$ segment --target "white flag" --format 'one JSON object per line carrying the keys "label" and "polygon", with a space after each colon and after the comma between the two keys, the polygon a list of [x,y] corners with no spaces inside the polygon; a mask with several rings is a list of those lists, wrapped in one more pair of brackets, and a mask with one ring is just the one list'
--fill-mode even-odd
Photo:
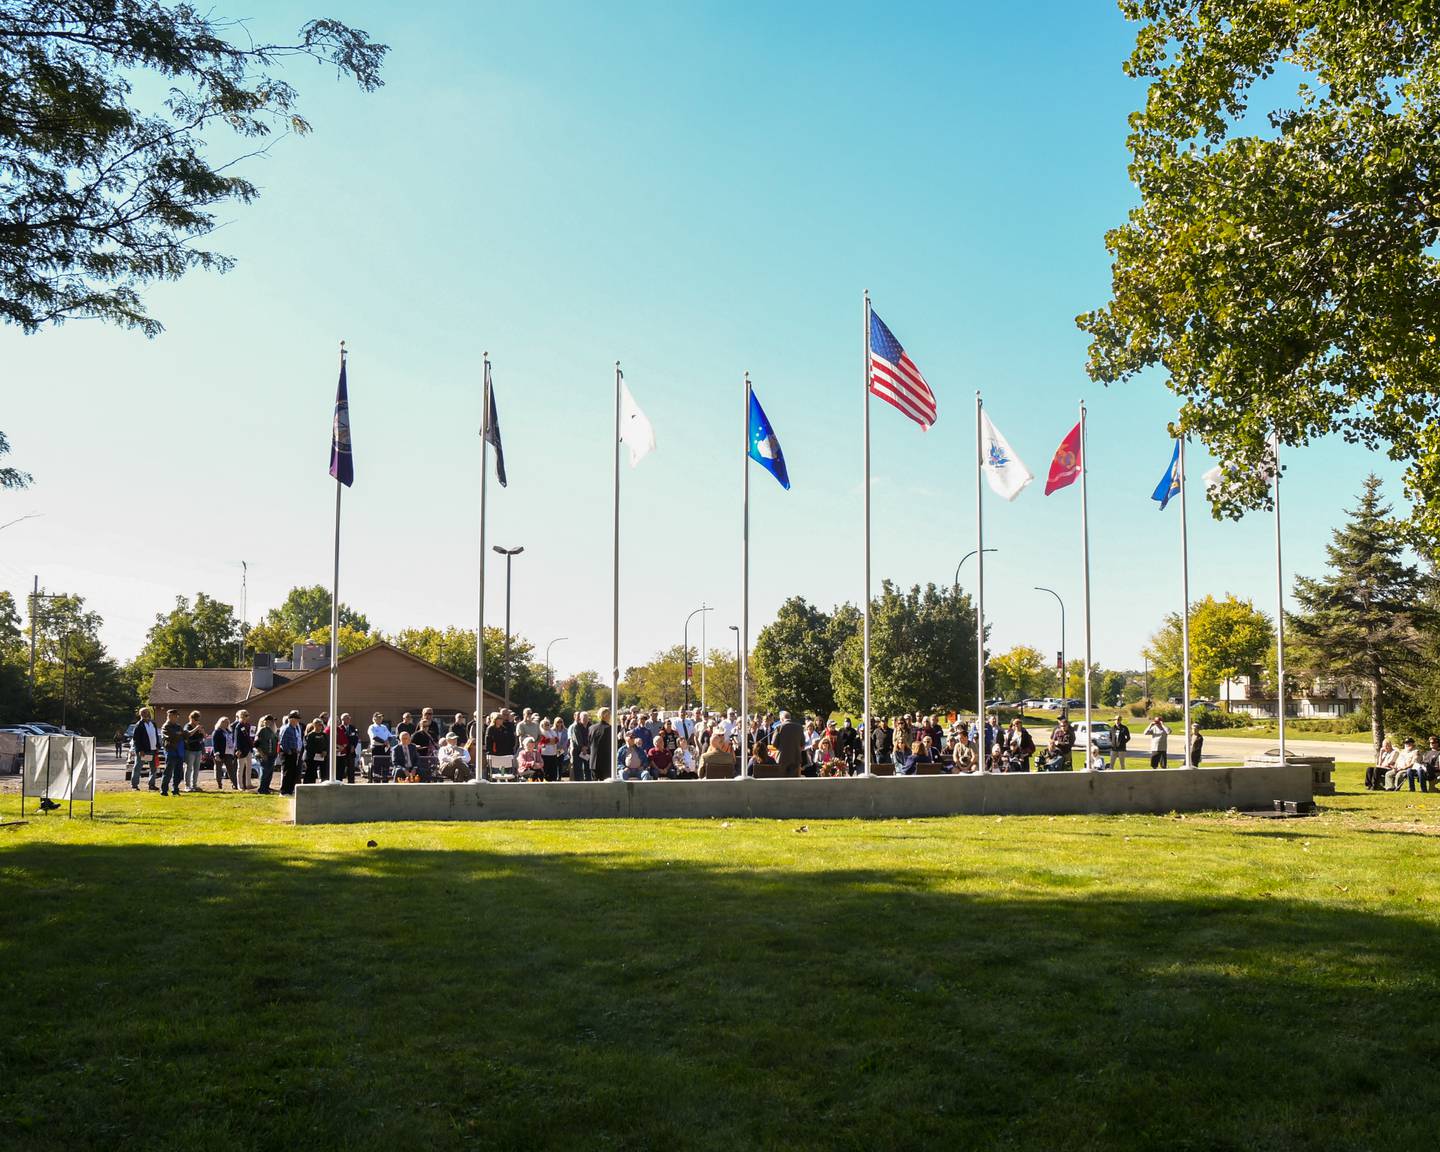
{"label": "white flag", "polygon": [[622,378],[621,383],[620,440],[629,447],[630,463],[633,467],[655,447],[654,430],[649,420],[639,409]]}
{"label": "white flag", "polygon": [[982,465],[989,485],[994,493],[1011,502],[1035,478],[990,419],[988,413],[982,408],[980,416],[981,424],[981,435]]}

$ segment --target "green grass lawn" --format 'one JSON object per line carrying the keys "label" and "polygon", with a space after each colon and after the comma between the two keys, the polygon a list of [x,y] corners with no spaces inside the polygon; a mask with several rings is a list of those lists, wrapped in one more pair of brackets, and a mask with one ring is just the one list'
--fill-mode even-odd
{"label": "green grass lawn", "polygon": [[1418,1149],[1434,1146],[1440,1063],[1440,796],[1362,793],[1349,767],[1319,819],[1280,821],[1239,816],[937,819],[880,822],[710,821],[289,827],[283,803],[250,796],[102,793],[94,821],[50,816],[0,828],[0,1147],[7,1149],[751,1149]]}

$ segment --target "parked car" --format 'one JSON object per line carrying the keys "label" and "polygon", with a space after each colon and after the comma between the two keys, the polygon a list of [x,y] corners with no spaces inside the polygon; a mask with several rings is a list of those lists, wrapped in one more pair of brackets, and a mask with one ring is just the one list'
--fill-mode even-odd
{"label": "parked car", "polygon": [[1093,730],[1093,744],[1097,750],[1108,753],[1111,749],[1111,727],[1108,723],[1096,721],[1088,727],[1083,720],[1073,724],[1074,737],[1075,741],[1074,746],[1076,750],[1088,750],[1091,743],[1091,733]]}

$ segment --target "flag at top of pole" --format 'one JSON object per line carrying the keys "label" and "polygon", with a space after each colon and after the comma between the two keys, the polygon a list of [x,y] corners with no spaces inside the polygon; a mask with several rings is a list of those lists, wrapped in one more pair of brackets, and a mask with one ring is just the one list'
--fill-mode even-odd
{"label": "flag at top of pole", "polygon": [[1176,439],[1170,464],[1150,497],[1159,504],[1159,510],[1164,511],[1171,499],[1181,492],[1180,440]]}
{"label": "flag at top of pole", "polygon": [[935,396],[917,367],[898,340],[872,308],[870,312],[869,369],[869,391],[899,410],[926,430],[936,422],[938,414]]}
{"label": "flag at top of pole", "polygon": [[632,468],[656,447],[654,430],[649,420],[639,408],[620,374],[619,379],[619,440],[627,446]]}
{"label": "flag at top of pole", "polygon": [[1051,464],[1044,492],[1046,496],[1055,491],[1073,484],[1080,475],[1082,468],[1082,454],[1081,427],[1078,422],[1065,437],[1057,449]]}
{"label": "flag at top of pole", "polygon": [[1032,474],[991,420],[987,412],[982,409],[979,414],[980,450],[980,464],[988,484],[992,491],[1006,500],[1013,501],[1034,478]]}
{"label": "flag at top of pole", "polygon": [[485,380],[485,389],[488,394],[488,416],[483,433],[483,439],[494,449],[497,480],[503,488],[508,484],[497,408],[490,366],[487,359],[484,366]]}
{"label": "flag at top of pole", "polygon": [[780,444],[753,389],[749,393],[748,456],[770,472],[786,491],[790,488],[787,468]]}
{"label": "flag at top of pole", "polygon": [[342,342],[340,371],[332,425],[332,441],[329,474],[342,484],[350,487],[353,483],[353,466],[346,372],[346,355]]}

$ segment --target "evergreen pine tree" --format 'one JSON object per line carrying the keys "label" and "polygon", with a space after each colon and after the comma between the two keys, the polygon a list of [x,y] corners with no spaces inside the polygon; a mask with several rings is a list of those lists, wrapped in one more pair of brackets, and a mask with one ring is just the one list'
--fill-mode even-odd
{"label": "evergreen pine tree", "polygon": [[1334,531],[1327,553],[1330,572],[1319,580],[1297,576],[1294,593],[1301,610],[1287,617],[1292,635],[1302,648],[1299,665],[1333,678],[1364,682],[1370,692],[1372,736],[1377,757],[1384,734],[1387,703],[1415,685],[1425,668],[1425,636],[1437,623],[1426,592],[1428,581],[1418,568],[1403,560],[1404,545],[1381,494],[1381,481],[1373,474],[1366,479],[1358,506],[1348,512],[1349,522]]}

